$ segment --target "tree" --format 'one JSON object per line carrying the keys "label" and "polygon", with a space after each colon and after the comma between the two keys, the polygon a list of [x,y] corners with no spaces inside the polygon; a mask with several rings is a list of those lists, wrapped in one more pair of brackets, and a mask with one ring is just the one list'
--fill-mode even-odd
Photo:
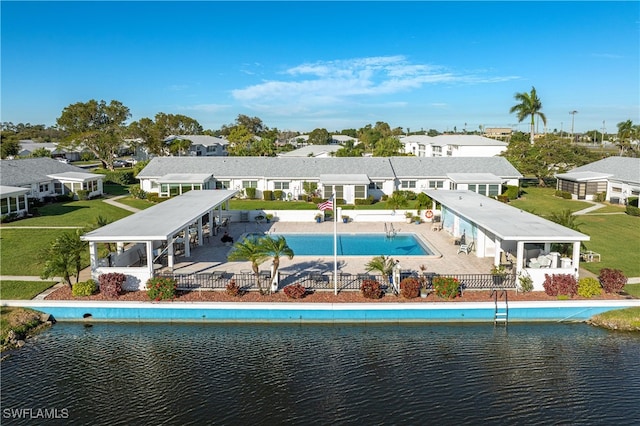
{"label": "tree", "polygon": [[373,150],[373,156],[378,157],[388,157],[398,155],[400,154],[403,146],[401,142],[395,137],[390,136],[379,140],[376,144]]}
{"label": "tree", "polygon": [[264,253],[273,258],[273,273],[272,282],[276,279],[276,275],[280,264],[280,259],[283,255],[293,260],[294,253],[287,243],[285,237],[281,236],[274,238],[268,236],[259,239],[259,244],[260,248]]}
{"label": "tree", "polygon": [[252,143],[254,140],[253,136],[246,127],[242,126],[236,126],[231,132],[228,137],[229,144],[228,149],[228,154],[236,156],[247,156],[251,155]]}
{"label": "tree", "polygon": [[394,191],[387,201],[387,205],[395,211],[395,210],[400,208],[405,207],[409,204],[406,194],[402,191]]}
{"label": "tree", "polygon": [[57,125],[70,134],[61,145],[67,148],[87,149],[95,155],[102,163],[104,167],[113,170],[113,161],[123,141],[122,135],[124,123],[131,115],[129,109],[120,102],[113,100],[107,105],[105,101],[91,100],[85,103],[78,103],[70,105],[64,109],[61,116],[57,120]]}
{"label": "tree", "polygon": [[546,116],[541,112],[542,106],[541,100],[538,98],[535,87],[532,87],[530,94],[525,92],[515,94],[514,97],[519,103],[511,107],[510,113],[517,113],[518,122],[524,121],[527,117],[531,116],[530,131],[530,143],[534,144],[535,122],[535,118],[536,116],[540,117],[546,126]]}
{"label": "tree", "polygon": [[3,132],[0,136],[1,137],[0,142],[0,158],[4,159],[8,157],[12,157],[17,155],[20,150],[20,144],[18,140],[6,138]]}
{"label": "tree", "polygon": [[44,263],[44,268],[41,274],[41,278],[45,279],[61,275],[66,283],[71,287],[72,286],[70,276],[75,273],[77,283],[79,279],[79,275],[82,268],[82,253],[86,251],[87,243],[80,239],[81,231],[77,230],[74,232],[68,232],[61,235],[51,242],[50,246],[41,253],[41,257]]}
{"label": "tree", "polygon": [[139,138],[143,140],[147,151],[149,154],[158,155],[164,155],[166,147],[164,141],[164,137],[169,135],[161,135],[161,131],[154,121],[148,118],[143,118],[138,121],[131,123],[128,128],[127,133],[134,138]]}
{"label": "tree", "polygon": [[40,147],[31,152],[30,157],[35,158],[41,157],[50,158],[51,156],[51,152],[45,148],[44,147]]}
{"label": "tree", "polygon": [[355,142],[352,140],[348,140],[344,143],[343,147],[336,151],[336,157],[361,157],[363,153],[362,150],[362,145],[355,145]]}
{"label": "tree", "polygon": [[618,131],[616,144],[620,150],[620,156],[624,155],[633,148],[632,141],[640,137],[640,125],[633,125],[632,120],[627,120],[617,124]]}
{"label": "tree", "polygon": [[[394,267],[396,263],[390,256],[381,255],[373,258],[365,265],[367,272],[376,271],[380,273],[383,277],[384,283],[389,283],[389,277],[391,276]],[[397,295],[397,288],[393,290]]]}
{"label": "tree", "polygon": [[158,113],[155,117],[155,123],[161,137],[164,138],[173,135],[177,136],[182,135],[200,135],[203,131],[202,127],[198,122],[198,121],[190,117],[178,114],[176,115],[172,114]]}
{"label": "tree", "polygon": [[185,138],[175,138],[171,143],[169,147],[170,154],[181,156],[185,154],[188,150],[191,145],[191,141]]}
{"label": "tree", "polygon": [[314,130],[310,134],[307,143],[317,145],[325,145],[330,143],[332,139],[331,136],[327,130],[323,128],[321,129],[319,128]]}
{"label": "tree", "polygon": [[268,294],[271,289],[263,290],[259,277],[259,266],[269,258],[269,255],[260,244],[259,239],[251,238],[246,238],[241,241],[235,243],[231,251],[228,255],[228,259],[231,261],[247,261],[251,262],[252,269],[257,283],[260,294]]}

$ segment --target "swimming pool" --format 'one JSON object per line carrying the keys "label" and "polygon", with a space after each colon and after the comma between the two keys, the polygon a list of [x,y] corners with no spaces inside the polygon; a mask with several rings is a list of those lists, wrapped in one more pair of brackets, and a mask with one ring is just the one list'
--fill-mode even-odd
{"label": "swimming pool", "polygon": [[[387,238],[385,234],[375,233],[367,234],[337,234],[337,254],[343,256],[373,256],[384,255],[407,256],[426,256],[436,254],[423,240],[413,233],[400,233],[392,238]],[[287,243],[292,249],[296,256],[333,256],[333,234],[317,234],[272,234],[272,236],[282,236],[286,238]]]}

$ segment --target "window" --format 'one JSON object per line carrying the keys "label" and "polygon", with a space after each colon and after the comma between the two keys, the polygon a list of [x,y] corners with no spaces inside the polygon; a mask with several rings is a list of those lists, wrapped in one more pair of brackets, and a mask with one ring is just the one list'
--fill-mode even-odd
{"label": "window", "polygon": [[401,185],[400,185],[402,189],[415,189],[416,187],[416,181],[412,181],[414,180],[410,181],[401,181]]}
{"label": "window", "polygon": [[230,186],[230,182],[228,181],[216,181],[215,186],[216,189],[228,189]]}
{"label": "window", "polygon": [[364,185],[355,185],[354,197],[358,199],[362,199],[366,198],[366,186]]}
{"label": "window", "polygon": [[383,188],[383,182],[371,182],[369,185],[369,189],[373,189],[382,190]]}
{"label": "window", "polygon": [[26,208],[26,201],[24,197],[23,196],[19,196],[21,197],[18,197],[18,209],[21,210],[25,210]]}
{"label": "window", "polygon": [[500,193],[501,185],[497,184],[490,184],[488,189],[489,189],[488,197],[489,196],[495,196],[500,195]]}
{"label": "window", "polygon": [[477,185],[475,184],[469,184],[468,186],[468,190],[473,192],[477,192]]}
{"label": "window", "polygon": [[612,192],[617,193],[621,193],[622,191],[623,190],[619,187],[612,187]]}
{"label": "window", "polygon": [[57,194],[63,194],[63,184],[60,182],[55,182],[54,185],[54,192]]}
{"label": "window", "polygon": [[257,188],[257,181],[242,181],[242,187],[243,189],[250,188]]}
{"label": "window", "polygon": [[8,214],[9,210],[8,198],[2,198],[0,201],[0,214],[4,214],[2,215]]}
{"label": "window", "polygon": [[286,182],[274,181],[274,189],[277,190],[289,190],[289,186],[290,182]]}
{"label": "window", "polygon": [[40,184],[39,187],[39,191],[40,193],[44,193],[49,192],[49,185],[48,183],[46,184]]}
{"label": "window", "polygon": [[478,186],[478,190],[477,192],[482,195],[486,195],[487,187],[487,185],[485,184],[479,184]]}
{"label": "window", "polygon": [[335,192],[335,198],[339,199],[344,198],[344,187],[341,185],[336,185],[334,186],[328,185],[324,186],[323,187],[323,193],[325,198],[326,198],[330,197],[333,192]]}
{"label": "window", "polygon": [[440,180],[433,180],[429,181],[429,188],[432,189],[440,189],[444,187],[444,181]]}
{"label": "window", "polygon": [[442,147],[440,146],[432,146],[432,152],[434,157],[437,157],[442,156]]}

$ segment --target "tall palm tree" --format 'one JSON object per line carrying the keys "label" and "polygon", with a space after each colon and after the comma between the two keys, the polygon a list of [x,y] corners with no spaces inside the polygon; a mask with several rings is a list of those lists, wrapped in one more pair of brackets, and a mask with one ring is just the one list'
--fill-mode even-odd
{"label": "tall palm tree", "polygon": [[620,156],[623,156],[627,150],[631,148],[634,137],[638,138],[638,125],[634,126],[632,120],[627,120],[617,124],[618,132],[617,137],[618,139],[616,144],[620,149]]}
{"label": "tall palm tree", "polygon": [[261,251],[268,256],[273,258],[273,270],[272,283],[275,279],[280,261],[280,257],[285,256],[292,260],[294,256],[294,252],[287,244],[285,237],[281,236],[274,238],[267,236],[259,239],[259,244]]}
{"label": "tall palm tree", "polygon": [[535,120],[536,116],[540,117],[546,126],[546,116],[541,112],[542,104],[537,95],[535,87],[532,86],[531,92],[529,93],[524,92],[515,94],[514,97],[519,103],[511,107],[510,113],[517,113],[517,117],[520,122],[524,121],[529,115],[531,117],[530,130],[530,143],[534,144]]}
{"label": "tall palm tree", "polygon": [[247,261],[251,262],[252,269],[254,273],[260,294],[266,294],[261,285],[259,278],[259,266],[263,263],[270,257],[269,255],[260,244],[260,239],[246,238],[241,241],[235,243],[231,251],[228,256],[228,259],[232,261]]}

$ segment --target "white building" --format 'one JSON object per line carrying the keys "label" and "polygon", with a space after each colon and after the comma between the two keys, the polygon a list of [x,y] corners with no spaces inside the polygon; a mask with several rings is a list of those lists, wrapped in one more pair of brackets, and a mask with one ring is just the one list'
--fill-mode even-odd
{"label": "white building", "polygon": [[412,135],[399,138],[404,147],[404,153],[412,154],[418,157],[489,157],[499,155],[505,151],[508,145],[507,143],[493,139],[475,135],[440,135],[433,137],[425,135]]}

